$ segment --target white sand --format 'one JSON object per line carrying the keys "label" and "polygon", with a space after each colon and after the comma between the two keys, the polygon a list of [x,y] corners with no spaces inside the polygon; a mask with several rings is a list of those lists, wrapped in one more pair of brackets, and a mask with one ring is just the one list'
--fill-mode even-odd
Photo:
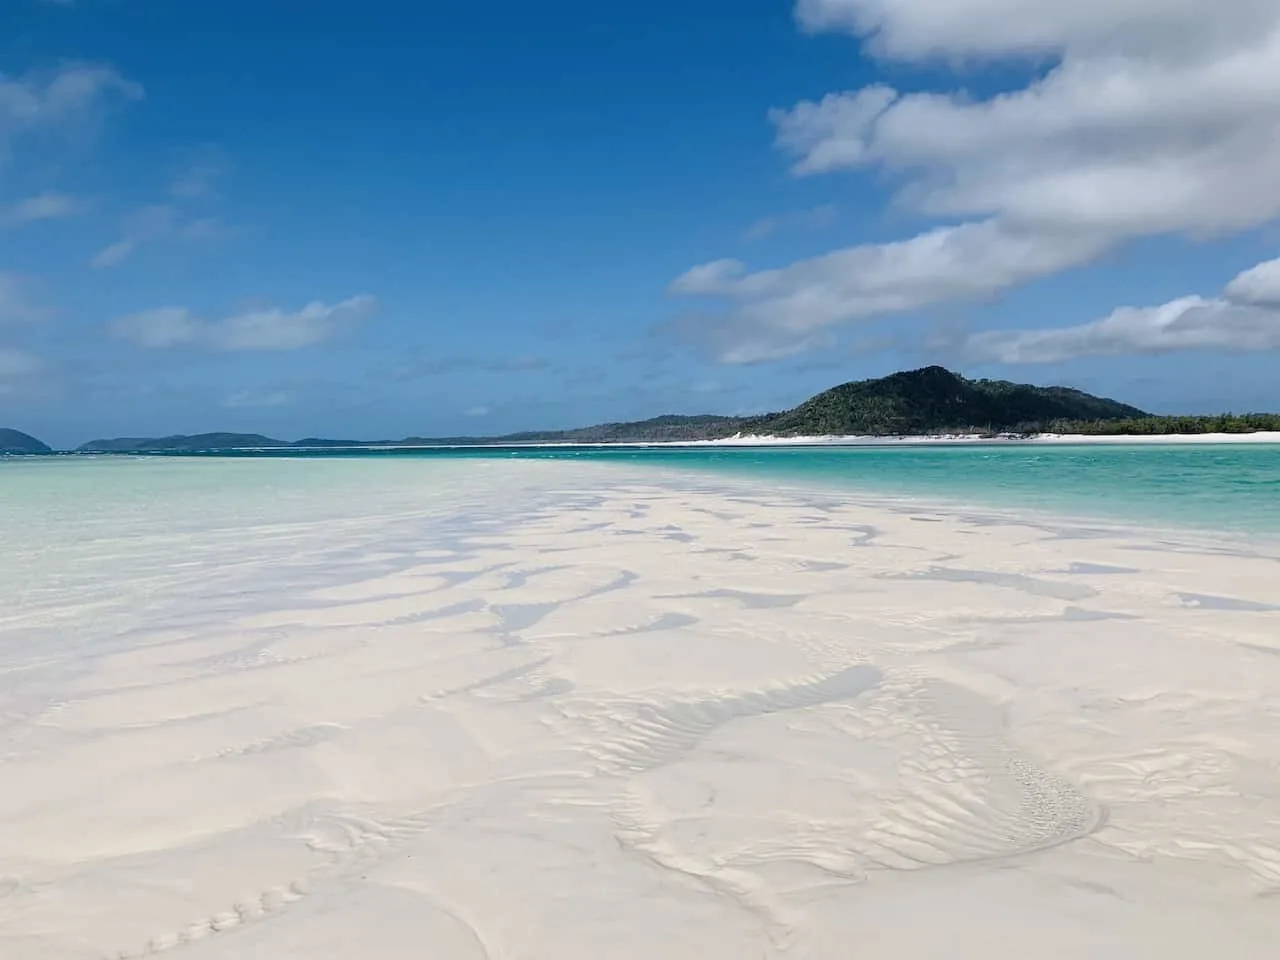
{"label": "white sand", "polygon": [[975,434],[889,437],[846,435],[786,437],[745,435],[713,440],[675,443],[669,445],[758,446],[905,446],[929,444],[993,444],[1136,444],[1140,445],[1231,444],[1280,444],[1280,431],[1258,431],[1250,433],[1165,434],[1161,435],[1099,435],[1041,434],[1022,437],[1009,436],[991,437]]}
{"label": "white sand", "polygon": [[397,488],[394,525],[378,519],[380,466],[352,464],[371,478],[334,531],[335,501],[293,504],[289,522],[187,537],[193,563],[217,547],[217,572],[163,576],[137,557],[174,548],[162,539],[117,548],[112,590],[144,613],[128,622],[103,598],[56,647],[47,632],[70,615],[34,595],[5,595],[10,633],[46,640],[0,645],[0,956],[7,960],[95,960],[166,953],[178,958],[528,960],[812,958],[1274,958],[1280,948],[1280,573],[1277,555],[1047,524],[986,522],[894,505],[602,466],[493,461],[476,465],[465,524],[413,517]]}

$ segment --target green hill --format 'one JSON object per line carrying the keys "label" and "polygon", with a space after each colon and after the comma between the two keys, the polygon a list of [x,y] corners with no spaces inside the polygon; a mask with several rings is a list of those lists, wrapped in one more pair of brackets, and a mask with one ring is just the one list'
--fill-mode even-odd
{"label": "green hill", "polygon": [[249,449],[290,446],[287,442],[256,434],[246,434],[216,432],[196,435],[176,435],[160,438],[120,438],[95,440],[80,446],[77,452],[195,452],[199,451]]}
{"label": "green hill", "polygon": [[969,380],[937,365],[881,378],[847,383],[819,394],[790,411],[765,417],[752,424],[752,432],[783,436],[829,435],[860,435],[887,436],[972,431],[1011,431],[1033,429],[1053,421],[1090,421],[1142,417],[1146,415],[1135,407],[1063,387],[1044,387],[989,380]]}
{"label": "green hill", "polygon": [[[937,365],[880,378],[850,382],[824,392],[787,411],[754,417],[711,415],[683,416],[667,415],[636,422],[609,423],[558,431],[525,432],[496,437],[409,438],[397,442],[404,445],[653,442],[687,441],[724,438],[740,434],[782,436],[897,436],[968,432],[1106,432],[1110,424],[1129,423],[1136,432],[1160,432],[1165,418],[1152,418],[1135,407],[1064,387],[1040,387],[1003,381],[966,379]],[[79,448],[81,452],[188,452],[261,448],[362,446],[366,443],[310,438],[292,443],[255,434],[209,433],[192,436],[179,435],[155,439],[125,438],[92,441]]]}
{"label": "green hill", "polygon": [[847,383],[824,392],[787,411],[755,417],[701,416],[663,416],[636,422],[610,423],[568,430],[519,433],[493,438],[410,439],[406,443],[428,443],[663,442],[724,438],[740,434],[767,436],[891,436],[970,432],[1036,431],[1068,422],[1089,424],[1148,416],[1135,407],[1065,387],[1040,387],[1003,381],[968,380],[937,365],[881,378]]}
{"label": "green hill", "polygon": [[586,443],[603,443],[642,440],[650,442],[669,442],[695,440],[718,436],[731,436],[742,429],[749,421],[744,418],[715,415],[664,415],[643,421],[608,423],[559,431],[535,431],[504,435],[496,438],[463,437],[443,439],[408,438],[403,443],[416,444],[534,443],[563,442]]}
{"label": "green hill", "polygon": [[34,437],[17,430],[5,428],[0,428],[0,454],[48,454],[53,452],[50,447]]}

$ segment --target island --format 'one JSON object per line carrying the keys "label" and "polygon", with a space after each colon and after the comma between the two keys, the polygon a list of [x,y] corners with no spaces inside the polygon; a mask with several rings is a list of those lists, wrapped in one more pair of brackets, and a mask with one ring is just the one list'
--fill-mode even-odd
{"label": "island", "polygon": [[14,429],[0,428],[0,455],[24,454],[29,455],[49,454],[53,452],[51,448],[33,436]]}
{"label": "island", "polygon": [[[640,421],[607,423],[561,430],[531,431],[495,436],[408,437],[397,440],[362,441],[319,438],[285,441],[259,434],[219,432],[149,438],[129,437],[93,440],[78,447],[78,453],[185,453],[246,450],[557,444],[666,443],[822,437],[894,438],[955,436],[1020,438],[1049,435],[1125,437],[1210,434],[1243,434],[1280,431],[1280,415],[1261,413],[1196,416],[1156,416],[1123,402],[1060,386],[1040,386],[988,379],[971,379],[936,365],[873,379],[848,382],[825,391],[788,410],[752,416],[703,415],[664,415]],[[7,453],[49,453],[49,448],[36,439],[13,430],[0,430],[0,451]]]}

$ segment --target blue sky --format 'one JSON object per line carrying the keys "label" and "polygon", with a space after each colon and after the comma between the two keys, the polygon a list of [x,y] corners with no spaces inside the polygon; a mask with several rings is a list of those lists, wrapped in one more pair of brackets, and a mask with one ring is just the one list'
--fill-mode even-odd
{"label": "blue sky", "polygon": [[0,37],[0,422],[66,445],[93,437],[220,429],[368,438],[501,432],[679,412],[744,412],[782,408],[837,382],[939,361],[970,375],[1073,384],[1159,410],[1280,409],[1275,363],[1280,334],[1280,12],[1260,0],[1078,0],[656,0],[648,4],[319,2],[128,0],[6,0]]}

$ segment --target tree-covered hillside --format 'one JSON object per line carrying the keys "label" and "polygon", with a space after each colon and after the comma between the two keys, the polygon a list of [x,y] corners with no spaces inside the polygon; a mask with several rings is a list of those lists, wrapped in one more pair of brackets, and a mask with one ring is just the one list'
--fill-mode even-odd
{"label": "tree-covered hillside", "polygon": [[783,436],[826,435],[855,435],[888,436],[965,431],[1012,431],[1057,420],[1105,420],[1147,416],[1135,407],[1063,387],[1040,387],[1001,381],[966,379],[938,365],[881,378],[847,383],[817,395],[792,410],[762,419],[752,427],[759,432]]}
{"label": "tree-covered hillside", "polygon": [[[1138,435],[1280,430],[1280,415],[1259,414],[1194,417],[1155,417],[1127,404],[1063,387],[1042,387],[997,380],[967,379],[937,365],[880,378],[846,383],[817,395],[789,411],[750,417],[711,415],[687,416],[668,415],[637,422],[609,423],[567,430],[526,432],[496,437],[407,438],[401,441],[377,441],[378,445],[449,445],[555,443],[678,442],[745,436],[913,436],[955,433],[1006,434],[1044,433]],[[82,445],[82,452],[184,452],[289,447],[356,447],[374,444],[313,438],[290,443],[255,434],[210,433],[193,436],[99,440]]]}

